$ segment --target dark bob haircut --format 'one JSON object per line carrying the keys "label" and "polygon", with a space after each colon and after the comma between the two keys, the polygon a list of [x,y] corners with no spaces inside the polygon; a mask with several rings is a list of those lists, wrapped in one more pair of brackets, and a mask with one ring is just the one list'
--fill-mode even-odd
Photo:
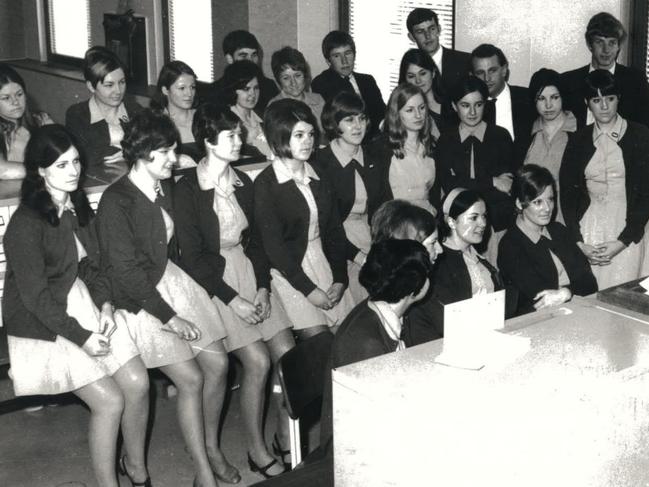
{"label": "dark bob haircut", "polygon": [[547,187],[552,187],[554,193],[556,196],[556,184],[552,175],[548,169],[534,164],[526,164],[517,171],[511,189],[511,197],[518,200],[523,208],[527,207],[532,201],[542,194]]}
{"label": "dark bob haircut", "polygon": [[[341,120],[349,116],[362,115],[366,115],[364,101],[356,94],[344,91],[338,94],[327,102],[324,107],[321,118],[324,131],[329,140],[334,140],[340,136],[339,124]],[[369,120],[366,116],[367,122],[369,128]]]}
{"label": "dark bob haircut", "polygon": [[565,99],[564,94],[564,87],[559,73],[551,69],[542,68],[533,74],[530,80],[529,89],[528,93],[532,102],[535,104],[537,99],[545,88],[549,86],[553,86],[557,88],[562,99]]}
{"label": "dark bob haircut", "polygon": [[439,22],[437,14],[433,10],[429,9],[421,8],[414,8],[408,15],[406,21],[406,25],[408,30],[412,35],[414,26],[427,21],[434,21],[439,28]]}
{"label": "dark bob haircut", "polygon": [[139,160],[150,160],[150,153],[158,149],[170,147],[177,143],[180,139],[176,126],[170,118],[165,114],[148,109],[145,109],[138,113],[129,121],[123,123],[124,135],[121,144],[124,158],[128,165],[132,166]]}
{"label": "dark bob haircut", "polygon": [[451,90],[450,97],[452,102],[456,104],[467,95],[474,92],[480,93],[484,101],[486,102],[489,96],[488,88],[485,82],[475,76],[469,75],[461,79]]}
{"label": "dark bob haircut", "polygon": [[473,50],[471,54],[471,59],[477,58],[479,59],[488,58],[496,56],[501,67],[502,66],[508,66],[508,61],[502,50],[494,45],[485,43],[480,45]]}
{"label": "dark bob haircut", "polygon": [[626,40],[627,34],[625,29],[621,22],[608,12],[600,12],[591,18],[587,26],[585,34],[585,38],[588,45],[591,46],[595,36],[612,38],[616,38],[621,45]]}
{"label": "dark bob haircut", "polygon": [[406,238],[409,230],[413,229],[416,236],[423,235],[425,239],[437,230],[437,222],[433,214],[428,211],[405,200],[395,199],[383,203],[374,213],[371,220],[371,237],[373,242],[377,242],[388,239],[399,238]]}
{"label": "dark bob haircut", "polygon": [[121,68],[125,75],[127,72],[126,67],[114,52],[102,46],[93,46],[86,51],[83,64],[84,78],[88,82],[95,88],[99,82],[103,82],[106,76],[110,73]]}
{"label": "dark bob haircut", "polygon": [[216,144],[220,132],[228,130],[233,130],[241,126],[241,121],[232,111],[229,107],[219,106],[209,103],[205,103],[197,108],[193,118],[192,131],[194,138],[199,144],[206,141],[212,144]]}
{"label": "dark bob haircut", "polygon": [[228,65],[225,69],[223,77],[223,88],[221,94],[221,101],[229,106],[235,105],[237,100],[237,95],[236,91],[244,89],[249,82],[255,78],[259,81],[261,78],[261,71],[258,65],[249,60],[241,60]]}
{"label": "dark bob haircut", "polygon": [[298,50],[290,46],[286,46],[281,49],[273,53],[271,59],[271,67],[275,80],[279,83],[281,74],[286,68],[290,68],[303,74],[308,85],[310,78],[310,70],[307,62],[303,54]]}
{"label": "dark bob haircut", "polygon": [[228,33],[223,39],[222,46],[223,54],[233,56],[236,51],[243,48],[254,49],[260,52],[260,44],[254,35],[245,30],[236,30]]}
{"label": "dark bob haircut", "polygon": [[335,30],[328,33],[324,38],[322,42],[322,52],[325,59],[329,60],[331,51],[334,49],[346,46],[350,46],[354,53],[356,53],[356,48],[355,43],[351,35],[346,32]]}
{"label": "dark bob haircut", "polygon": [[596,97],[614,95],[621,96],[621,89],[617,80],[616,77],[607,70],[601,69],[597,69],[587,74],[583,86],[583,96],[586,101]]}
{"label": "dark bob haircut", "polygon": [[[157,84],[156,91],[151,100],[151,107],[155,109],[164,109],[168,107],[168,97],[161,91],[164,86],[168,91],[171,87],[181,75],[186,74],[192,76],[196,81],[196,75],[192,68],[184,62],[177,60],[166,63],[161,70],[159,76]],[[195,107],[197,102],[197,98],[195,95],[194,100],[193,107]]]}
{"label": "dark bob haircut", "polygon": [[281,99],[274,102],[267,107],[264,116],[264,132],[269,146],[274,154],[280,158],[289,159],[293,157],[290,147],[290,141],[292,132],[295,126],[299,122],[304,122],[310,124],[313,128],[315,141],[319,140],[319,131],[317,121],[310,108],[304,103],[300,101],[292,99]]}
{"label": "dark bob haircut", "polygon": [[431,272],[430,256],[422,244],[413,240],[406,240],[388,239],[372,244],[366,260],[359,273],[359,282],[367,291],[370,299],[374,301],[384,301],[388,303],[396,303],[407,296],[418,294],[424,286]]}

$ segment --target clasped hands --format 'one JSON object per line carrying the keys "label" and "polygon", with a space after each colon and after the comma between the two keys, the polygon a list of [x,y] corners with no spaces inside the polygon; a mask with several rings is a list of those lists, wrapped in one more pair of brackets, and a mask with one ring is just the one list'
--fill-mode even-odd
{"label": "clasped hands", "polygon": [[591,265],[599,265],[603,266],[611,263],[612,258],[626,248],[625,244],[618,240],[614,240],[591,245],[580,242],[577,244],[587,258]]}
{"label": "clasped hands", "polygon": [[325,310],[328,310],[334,307],[340,300],[344,291],[344,287],[342,283],[333,283],[326,292],[319,288],[315,288],[306,298],[315,306]]}

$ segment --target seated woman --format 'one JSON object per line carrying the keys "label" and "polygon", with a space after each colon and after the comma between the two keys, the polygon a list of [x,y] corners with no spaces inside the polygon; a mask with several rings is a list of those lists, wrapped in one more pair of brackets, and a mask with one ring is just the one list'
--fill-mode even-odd
{"label": "seated woman", "polygon": [[429,54],[421,49],[408,49],[401,59],[398,84],[409,83],[420,88],[425,97],[431,122],[431,134],[435,141],[439,139],[441,127],[446,126],[456,119],[444,94],[439,71]]}
{"label": "seated woman", "polygon": [[85,162],[89,174],[96,174],[104,164],[115,163],[123,159],[120,143],[124,135],[121,122],[127,120],[142,109],[138,104],[125,99],[126,89],[126,69],[117,56],[105,47],[94,46],[87,51],[84,58],[84,76],[87,87],[91,94],[90,100],[71,105],[66,112],[65,125],[75,136],[80,145],[81,155]]}
{"label": "seated woman", "polygon": [[227,462],[217,443],[219,421],[227,381],[228,359],[223,340],[226,334],[218,311],[204,290],[167,257],[176,254],[172,205],[173,180],[171,176],[178,136],[175,126],[167,116],[150,110],[143,110],[126,125],[122,145],[123,155],[131,170],[103,192],[98,211],[98,221],[101,251],[113,289],[116,321],[125,323],[139,350],[146,368],[158,368],[171,379],[178,390],[177,412],[181,430],[197,473],[194,486],[217,487],[214,477],[236,484],[240,479],[239,471]]}
{"label": "seated woman", "polygon": [[488,89],[483,81],[474,77],[467,77],[460,82],[451,93],[452,106],[457,113],[460,121],[457,126],[443,133],[439,140],[435,156],[438,163],[441,185],[446,194],[459,187],[476,191],[485,203],[494,232],[489,238],[487,248],[487,256],[494,262],[496,258],[498,241],[506,229],[513,223],[514,211],[513,201],[509,195],[513,174],[513,143],[507,130],[495,125],[487,124],[483,119],[485,102],[488,98]]}
{"label": "seated woman", "polygon": [[85,194],[78,186],[82,170],[78,152],[69,133],[61,125],[49,125],[35,130],[27,146],[25,157],[26,174],[21,191],[21,203],[9,222],[3,241],[7,259],[7,270],[3,299],[3,317],[8,336],[8,344],[14,390],[17,396],[72,392],[90,408],[89,449],[98,486],[117,487],[115,465],[118,432],[121,420],[125,448],[131,465],[142,479],[147,478],[144,453],[147,402],[148,398],[148,376],[126,326],[116,326],[113,317],[111,289],[106,277],[99,271],[99,252],[92,211]]}
{"label": "seated woman", "polygon": [[530,163],[518,171],[512,187],[512,193],[518,213],[516,224],[508,231],[500,242],[498,265],[505,282],[519,290],[518,315],[544,308],[561,304],[571,299],[573,294],[586,295],[597,292],[597,285],[587,260],[564,226],[560,223],[551,221],[555,203],[554,192],[555,182],[548,169]]}
{"label": "seated woman", "polygon": [[321,95],[310,91],[310,87],[311,77],[310,68],[304,56],[300,51],[289,46],[286,46],[281,49],[274,52],[271,58],[271,66],[274,77],[280,89],[280,93],[269,101],[269,103],[280,99],[291,98],[301,101],[308,105],[317,120],[321,132],[323,127],[320,124],[325,102]]}
{"label": "seated woman", "polygon": [[366,152],[361,145],[366,133],[368,124],[364,103],[358,95],[342,91],[326,104],[322,119],[331,144],[316,153],[314,166],[322,171],[328,178],[336,198],[346,237],[346,252],[350,289],[356,303],[367,297],[365,291],[358,283],[358,273],[367,255],[371,243],[369,221],[373,213],[385,199],[380,165],[372,163],[366,156]]}
{"label": "seated woman", "polygon": [[264,124],[267,137],[275,157],[271,165],[261,172],[254,182],[254,218],[262,238],[263,246],[270,261],[273,289],[287,313],[299,338],[306,338],[339,325],[353,306],[353,299],[347,289],[348,281],[345,253],[345,235],[338,211],[336,199],[326,176],[317,172],[308,162],[314,147],[318,132],[315,118],[307,105],[296,100],[284,99],[270,104],[266,110]]}
{"label": "seated woman", "polygon": [[646,224],[649,218],[649,128],[626,120],[617,113],[620,94],[619,81],[607,70],[595,70],[587,75],[585,85],[585,100],[596,122],[579,130],[569,141],[565,151],[560,171],[561,203],[565,223],[572,236],[589,260],[599,288],[603,289],[641,277],[648,268],[641,265],[645,253],[643,238]]}
{"label": "seated woman", "polygon": [[[529,92],[539,116],[534,123],[532,129],[532,141],[525,158],[524,164],[536,164],[549,170],[555,181],[559,181],[559,171],[564,152],[569,139],[573,136],[577,128],[577,120],[571,112],[563,110],[563,104],[562,85],[559,73],[552,70],[543,68],[533,74],[530,81]],[[563,217],[559,207],[560,196],[557,191],[555,208],[557,213],[556,218],[559,222],[563,222]]]}
{"label": "seated woman", "polygon": [[225,343],[227,351],[235,356],[243,365],[240,395],[241,412],[244,420],[250,467],[268,477],[279,475],[284,470],[266,449],[262,428],[265,393],[271,358],[274,363],[295,345],[289,321],[275,297],[270,294],[270,269],[267,258],[256,234],[250,230],[254,228],[253,201],[253,183],[246,174],[229,166],[231,162],[238,160],[241,146],[241,123],[237,116],[228,109],[206,104],[197,109],[194,124],[195,140],[203,141],[207,156],[201,160],[196,169],[187,174],[178,182],[174,197],[181,267],[208,292],[224,320],[227,336]]}
{"label": "seated woman", "polygon": [[251,156],[265,156],[269,158],[273,156],[264,134],[262,120],[254,111],[259,99],[259,80],[261,76],[261,72],[257,64],[246,60],[234,62],[226,67],[223,78],[223,90],[221,94],[222,101],[238,116],[242,123],[245,135],[245,142],[242,148],[242,155]]}
{"label": "seated woman", "polygon": [[197,161],[203,156],[202,148],[196,145],[192,131],[192,124],[197,103],[196,92],[196,75],[190,66],[180,60],[174,60],[166,63],[162,68],[159,75],[156,91],[151,100],[150,107],[155,110],[163,111],[172,119],[180,135],[180,141],[178,166],[182,168],[195,166]]}
{"label": "seated woman", "polygon": [[25,83],[21,76],[10,66],[4,63],[0,63],[0,179],[22,179],[25,175],[25,168],[23,164],[26,146],[29,140],[31,132],[42,125],[54,123],[45,112],[32,113],[27,104],[27,96]]}
{"label": "seated woman", "polygon": [[368,145],[368,155],[371,161],[383,168],[383,179],[385,199],[397,198],[407,200],[436,214],[440,198],[440,188],[435,161],[432,156],[433,140],[430,130],[431,121],[423,93],[419,88],[410,84],[401,84],[395,88],[389,99],[383,131],[384,135]]}

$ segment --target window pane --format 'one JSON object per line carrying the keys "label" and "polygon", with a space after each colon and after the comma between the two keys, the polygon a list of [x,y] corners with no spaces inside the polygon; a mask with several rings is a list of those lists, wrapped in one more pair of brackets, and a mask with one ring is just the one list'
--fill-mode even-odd
{"label": "window pane", "polygon": [[169,0],[169,26],[170,54],[171,60],[180,60],[190,65],[201,81],[209,82],[213,81],[213,49],[212,26],[212,11],[211,0],[194,0],[190,2],[179,0]]}
{"label": "window pane", "polygon": [[53,54],[68,56],[72,57],[83,58],[86,51],[90,46],[91,41],[90,36],[90,20],[88,0],[49,0],[48,4],[49,10],[49,31],[50,49]]}
{"label": "window pane", "polygon": [[377,1],[373,0],[349,0],[349,30],[355,42],[358,54],[356,60],[355,69],[360,72],[369,73],[374,76],[386,101],[398,81],[400,60],[405,51],[416,46],[407,36],[406,19],[411,10],[418,7],[432,9],[437,13],[441,29],[440,42],[444,47],[453,48],[453,0],[424,1],[408,0]]}

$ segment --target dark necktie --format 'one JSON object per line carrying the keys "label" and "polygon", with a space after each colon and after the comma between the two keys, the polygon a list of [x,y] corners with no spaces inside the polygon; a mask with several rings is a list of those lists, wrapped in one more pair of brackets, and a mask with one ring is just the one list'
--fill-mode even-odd
{"label": "dark necktie", "polygon": [[360,174],[362,171],[362,167],[361,165],[356,159],[352,158],[347,166],[355,170]]}
{"label": "dark necktie", "polygon": [[485,107],[484,120],[488,123],[494,125],[496,124],[496,98],[491,99],[487,100]]}

